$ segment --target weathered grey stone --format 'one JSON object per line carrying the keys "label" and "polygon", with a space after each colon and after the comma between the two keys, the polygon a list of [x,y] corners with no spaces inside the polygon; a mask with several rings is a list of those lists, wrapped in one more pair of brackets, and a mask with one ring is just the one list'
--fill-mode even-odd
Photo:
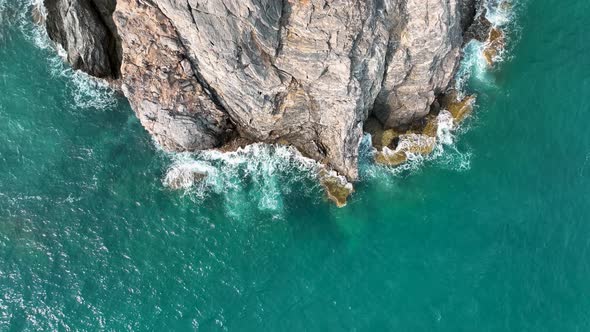
{"label": "weathered grey stone", "polygon": [[[188,151],[208,149],[221,146],[233,130],[226,113],[208,97],[194,75],[189,71],[190,63],[187,63],[185,50],[179,40],[175,29],[157,7],[144,3],[133,1],[118,1],[114,19],[120,36],[123,53],[121,72],[125,88],[123,92],[128,98],[142,124],[164,148],[175,151]],[[158,44],[163,40],[167,41],[165,45]]]}
{"label": "weathered grey stone", "polygon": [[395,29],[394,40],[382,89],[377,99],[374,111],[375,115],[387,129],[407,125],[427,114],[431,105],[435,99],[435,95],[445,89],[452,78],[459,59],[459,53],[463,40],[463,30],[461,26],[461,18],[460,1],[430,0],[407,0],[398,15],[404,19]]}
{"label": "weathered grey stone", "polygon": [[288,141],[313,158],[324,161],[350,179],[357,177],[358,144],[362,135],[362,124],[375,104],[375,114],[386,126],[397,126],[409,123],[426,115],[437,91],[446,89],[456,66],[462,41],[462,22],[465,18],[464,0],[406,0],[327,1],[323,0],[291,1],[264,0],[230,1],[214,0],[204,1],[157,0],[158,5],[178,31],[200,76],[219,99],[227,112],[240,129],[241,134],[254,141]]}
{"label": "weathered grey stone", "polygon": [[67,60],[76,69],[82,70],[94,76],[102,78],[117,78],[119,74],[120,58],[121,57],[119,44],[114,31],[115,28],[111,16],[115,8],[115,0],[43,0],[47,10],[46,26],[50,38],[63,47],[67,54]]}
{"label": "weathered grey stone", "polygon": [[[385,128],[404,126],[426,115],[437,94],[447,88],[458,64],[464,29],[472,23],[476,5],[474,0],[142,0],[118,0],[114,20],[122,52],[121,80],[125,87],[124,91],[143,124],[164,147],[176,150],[206,149],[224,144],[230,135],[248,141],[292,143],[303,153],[325,164],[351,180],[356,180],[359,143],[363,133],[363,122],[370,116],[376,117]],[[75,24],[74,19],[60,25],[60,17],[92,15],[79,0],[45,0],[60,8],[73,2],[76,14],[57,16],[47,26],[73,32],[55,39],[63,41],[89,39],[81,45],[101,44],[101,40],[86,35],[95,33],[99,36],[114,29],[104,22],[98,31],[82,31],[83,27],[62,27]],[[86,18],[86,22],[100,26],[96,19]]]}

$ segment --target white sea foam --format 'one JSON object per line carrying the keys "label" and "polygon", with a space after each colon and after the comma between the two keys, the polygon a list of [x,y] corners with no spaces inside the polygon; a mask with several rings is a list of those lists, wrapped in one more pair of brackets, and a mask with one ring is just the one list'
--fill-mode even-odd
{"label": "white sea foam", "polygon": [[[504,46],[494,58],[494,62],[500,64],[510,59],[511,49],[519,37],[518,14],[521,10],[524,3],[523,1],[512,1],[508,4],[502,5],[503,1],[497,0],[490,0],[483,3],[486,10],[486,17],[491,23],[493,27],[500,29],[504,32]],[[487,46],[486,42],[480,42],[472,39],[463,49],[463,58],[459,69],[455,79],[455,88],[460,91],[464,91],[467,84],[470,79],[474,79],[490,87],[494,86],[493,68],[490,68],[484,55],[484,51]]]}
{"label": "white sea foam", "polygon": [[[204,151],[196,153],[180,153],[170,154],[173,161],[164,178],[163,183],[169,187],[180,187],[186,195],[197,200],[201,200],[212,194],[217,194],[224,197],[227,211],[231,215],[239,216],[238,210],[245,200],[257,205],[258,209],[263,211],[280,212],[283,207],[283,196],[293,188],[300,187],[302,182],[313,177],[319,166],[316,162],[300,155],[295,149],[290,147],[269,145],[258,143],[241,148],[234,152],[224,153],[216,150]],[[206,175],[201,181],[193,181],[195,172]],[[308,192],[314,188],[305,188]]]}
{"label": "white sea foam", "polygon": [[[163,179],[163,184],[170,187],[174,184],[190,197],[199,200],[215,193],[223,197],[225,204],[230,215],[239,216],[241,207],[245,200],[255,203],[260,210],[280,212],[283,206],[283,195],[291,190],[312,191],[318,187],[302,187],[303,182],[314,178],[319,166],[315,161],[302,157],[295,149],[281,146],[271,146],[263,144],[255,144],[235,152],[225,153],[217,151],[207,151],[193,154],[187,153],[170,154],[171,163]],[[455,145],[456,138],[450,113],[442,111],[438,118],[437,143],[433,153],[427,156],[419,155],[409,155],[409,162],[397,168],[391,168],[374,165],[369,134],[362,138],[360,150],[360,169],[361,179],[401,174],[408,171],[412,172],[421,169],[425,162],[432,161],[441,166],[459,170],[469,169],[471,153],[467,152],[460,152]],[[82,72],[73,70],[64,64],[65,51],[59,48],[48,60],[52,75],[66,79],[68,92],[72,97],[73,103],[80,108],[94,107],[100,109],[110,108],[116,104],[114,92],[103,82],[92,78]],[[477,42],[467,44],[464,58],[457,79],[457,88],[462,91],[470,77],[485,81],[488,77],[488,68],[482,53],[485,45]],[[29,17],[30,13],[23,10],[20,29],[40,49],[53,49],[54,45],[47,35],[45,29],[32,23]],[[494,25],[501,26],[509,24],[512,13],[505,10],[498,10],[493,6],[488,9],[488,17]],[[28,9],[37,6],[45,16],[42,0],[29,0]],[[0,0],[0,23],[2,23],[4,9],[7,5],[7,0]],[[206,178],[195,182],[194,173],[206,174]]]}
{"label": "white sea foam", "polygon": [[490,75],[489,71],[489,67],[483,53],[486,44],[472,39],[463,49],[463,57],[457,73],[455,77],[455,89],[461,92],[464,92],[469,80],[473,78],[488,85],[492,84],[493,80]]}
{"label": "white sea foam", "polygon": [[[192,188],[196,183],[209,185],[209,179],[214,179],[218,176],[216,168],[206,162],[194,159],[189,154],[178,154],[169,169],[163,181],[166,186],[170,187],[174,187],[187,190]],[[207,177],[203,181],[195,181],[195,175],[203,175]]]}
{"label": "white sea foam", "polygon": [[513,15],[512,4],[508,5],[502,5],[502,1],[495,0],[485,1],[484,6],[486,9],[486,18],[491,22],[493,26],[499,27],[504,26],[510,23]]}
{"label": "white sea foam", "polygon": [[[179,181],[183,183],[182,187],[186,193],[200,199],[212,193],[223,194],[230,214],[240,215],[236,212],[240,204],[235,202],[253,197],[259,209],[279,211],[282,205],[282,194],[293,185],[300,187],[304,177],[311,178],[320,166],[313,160],[302,157],[294,148],[271,146],[263,144],[255,144],[228,154],[218,151],[206,151],[194,154],[172,154],[173,162],[164,179],[166,185]],[[435,148],[431,154],[427,155],[408,153],[408,162],[393,168],[375,164],[373,160],[374,150],[371,144],[371,137],[367,133],[363,138],[360,145],[359,168],[361,180],[365,179],[389,177],[415,172],[423,168],[424,162],[431,162],[440,167],[461,171],[470,169],[471,152],[461,152],[455,145],[457,130],[451,114],[443,109],[437,117],[438,124]],[[474,42],[467,45],[464,58],[458,76],[458,87],[462,92],[470,75],[479,80],[487,81],[488,68],[482,53],[483,43]],[[252,183],[259,197],[248,196],[244,194],[244,187]],[[195,171],[209,174],[203,181],[194,182],[191,174]],[[303,175],[292,177],[296,172]],[[399,145],[403,149],[403,140]]]}
{"label": "white sea foam", "polygon": [[5,19],[5,13],[7,12],[6,7],[6,0],[0,0],[0,24],[3,24]]}

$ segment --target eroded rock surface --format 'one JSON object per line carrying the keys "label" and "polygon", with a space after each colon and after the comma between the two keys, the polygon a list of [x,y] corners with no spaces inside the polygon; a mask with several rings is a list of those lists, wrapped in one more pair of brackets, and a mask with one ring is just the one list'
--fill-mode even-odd
{"label": "eroded rock surface", "polygon": [[114,17],[121,38],[123,51],[121,89],[128,98],[143,126],[151,133],[161,146],[173,151],[188,151],[208,149],[221,146],[233,132],[233,126],[224,110],[213,102],[197,79],[191,62],[183,45],[170,21],[156,6],[134,1],[118,1]]}
{"label": "eroded rock surface", "polygon": [[44,0],[48,18],[46,22],[47,32],[52,39],[63,47],[67,54],[67,60],[75,69],[79,69],[99,78],[119,78],[120,54],[120,49],[113,21],[111,16],[115,8],[116,0]]}
{"label": "eroded rock surface", "polygon": [[305,155],[321,162],[351,181],[357,180],[359,144],[367,118],[377,119],[384,129],[408,126],[427,115],[436,96],[447,88],[458,64],[465,31],[473,21],[478,6],[474,0],[126,0],[45,0],[49,15],[47,25],[51,37],[66,48],[69,59],[77,67],[99,77],[121,77],[119,83],[143,124],[164,147],[173,150],[196,150],[222,146],[231,140],[291,144]]}
{"label": "eroded rock surface", "polygon": [[476,95],[461,96],[458,91],[451,89],[444,94],[440,95],[432,106],[428,115],[404,129],[388,129],[374,119],[369,118],[365,125],[365,130],[371,134],[372,144],[375,149],[374,158],[375,162],[379,164],[396,167],[418,157],[426,157],[434,152],[441,139],[440,135],[445,136],[445,131],[455,130],[471,113],[476,99]]}

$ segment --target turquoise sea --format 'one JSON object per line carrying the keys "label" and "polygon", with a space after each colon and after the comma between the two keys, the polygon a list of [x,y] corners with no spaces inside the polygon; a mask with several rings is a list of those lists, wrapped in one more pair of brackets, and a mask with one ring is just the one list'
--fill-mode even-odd
{"label": "turquoise sea", "polygon": [[[493,71],[484,68],[473,44],[467,50],[463,72],[472,74],[464,80],[465,91],[479,94],[476,112],[434,158],[415,162],[406,170],[392,170],[372,165],[366,156],[363,160],[360,183],[347,207],[339,209],[327,202],[304,163],[286,150],[257,146],[239,154],[168,155],[158,149],[136,119],[126,101],[63,65],[41,31],[30,22],[29,6],[21,0],[0,0],[0,331],[393,331],[590,331],[590,103],[590,42],[587,26],[590,21],[590,0],[531,0],[513,5],[513,16],[507,26],[509,45],[503,61]],[[211,171],[207,182],[179,191],[166,188],[165,182],[194,167]]]}

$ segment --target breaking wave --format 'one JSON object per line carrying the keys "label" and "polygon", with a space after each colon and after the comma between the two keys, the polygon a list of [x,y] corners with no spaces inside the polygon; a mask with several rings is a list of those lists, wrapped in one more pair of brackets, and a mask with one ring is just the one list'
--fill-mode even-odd
{"label": "breaking wave", "polygon": [[[504,47],[494,58],[495,62],[500,65],[504,62],[511,59],[512,49],[520,37],[520,29],[518,25],[518,17],[523,8],[526,4],[526,0],[520,1],[511,1],[490,0],[485,2],[484,6],[486,9],[486,17],[494,27],[503,31]],[[463,49],[463,57],[455,79],[455,88],[460,91],[465,91],[469,80],[474,79],[479,83],[490,87],[494,87],[494,68],[490,68],[484,56],[484,51],[487,46],[486,42],[482,42],[475,40],[471,40]]]}
{"label": "breaking wave", "polygon": [[92,108],[101,110],[115,108],[118,102],[115,91],[104,81],[93,77],[81,71],[75,70],[65,64],[62,57],[65,56],[65,51],[59,46],[57,46],[60,56],[48,59],[48,62],[51,74],[55,77],[61,77],[65,79],[66,83],[67,92],[72,98],[75,105],[79,108],[85,109]]}
{"label": "breaking wave", "polygon": [[233,152],[222,152],[213,150],[194,153],[177,153],[169,154],[172,161],[163,179],[163,183],[167,188],[183,190],[183,194],[194,200],[200,201],[212,195],[220,195],[225,201],[225,205],[230,215],[239,216],[240,205],[247,201],[256,205],[260,211],[279,212],[284,208],[283,197],[296,188],[304,193],[310,194],[320,186],[302,186],[303,182],[315,183],[314,178],[319,166],[315,161],[302,156],[292,147],[269,145],[258,143],[237,150]]}
{"label": "breaking wave", "polygon": [[492,85],[493,79],[490,74],[489,67],[484,56],[485,43],[474,40],[472,40],[463,48],[463,57],[459,68],[455,78],[455,89],[459,91],[465,91],[470,79],[475,79],[479,82]]}

